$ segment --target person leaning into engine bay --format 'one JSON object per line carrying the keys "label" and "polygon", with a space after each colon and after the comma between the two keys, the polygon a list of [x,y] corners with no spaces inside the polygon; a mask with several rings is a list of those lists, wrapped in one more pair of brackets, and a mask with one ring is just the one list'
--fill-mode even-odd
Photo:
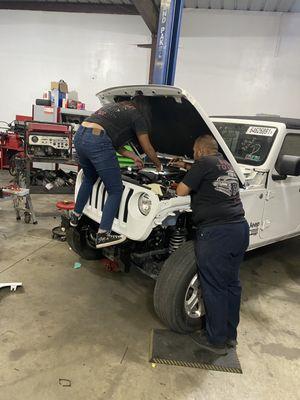
{"label": "person leaning into engine bay", "polygon": [[239,323],[239,316],[241,297],[241,286],[239,278],[239,269],[249,242],[249,230],[239,192],[239,182],[232,166],[218,151],[218,144],[212,135],[204,135],[197,138],[193,148],[195,161],[193,165],[180,161],[174,161],[170,163],[189,170],[177,188],[177,195],[184,196],[191,194],[191,202],[193,223],[197,228],[196,232],[195,249],[198,273],[201,286],[206,316],[206,334],[198,333],[191,334],[192,338],[204,349],[220,354],[226,354],[229,347],[235,347],[237,343],[237,327]]}
{"label": "person leaning into engine bay", "polygon": [[74,227],[78,225],[84,208],[92,192],[94,184],[99,177],[103,182],[108,194],[95,240],[96,249],[121,243],[126,239],[124,235],[115,234],[111,232],[112,224],[118,210],[123,191],[121,173],[117,158],[116,151],[125,157],[131,158],[139,168],[143,168],[143,162],[136,154],[125,149],[125,145],[131,141],[137,140],[145,153],[155,165],[157,170],[161,172],[162,166],[152,145],[149,137],[150,127],[150,112],[147,100],[144,96],[138,95],[127,101],[122,101],[105,105],[85,120],[78,129],[74,139],[75,148],[79,158],[79,163],[83,171],[84,177],[78,193],[74,210],[70,217],[70,225]]}

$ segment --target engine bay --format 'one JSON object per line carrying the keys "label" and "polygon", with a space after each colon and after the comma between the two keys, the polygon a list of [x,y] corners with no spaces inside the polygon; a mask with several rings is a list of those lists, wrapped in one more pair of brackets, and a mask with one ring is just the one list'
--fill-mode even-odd
{"label": "engine bay", "polygon": [[160,198],[164,199],[173,198],[176,194],[176,189],[177,185],[182,179],[186,173],[187,170],[173,166],[169,166],[166,162],[163,166],[163,171],[159,172],[156,169],[152,164],[145,164],[144,168],[140,169],[134,166],[127,167],[122,170],[122,175],[123,179],[150,189],[157,194]]}

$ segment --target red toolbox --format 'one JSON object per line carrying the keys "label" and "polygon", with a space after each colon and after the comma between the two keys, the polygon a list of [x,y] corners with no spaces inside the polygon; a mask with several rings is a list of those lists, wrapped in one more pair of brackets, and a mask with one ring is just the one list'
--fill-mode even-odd
{"label": "red toolbox", "polygon": [[0,132],[0,169],[9,169],[12,174],[15,168],[15,157],[18,156],[24,157],[24,142],[25,122],[33,118],[29,116],[17,115],[14,123],[7,125],[9,126],[8,130]]}

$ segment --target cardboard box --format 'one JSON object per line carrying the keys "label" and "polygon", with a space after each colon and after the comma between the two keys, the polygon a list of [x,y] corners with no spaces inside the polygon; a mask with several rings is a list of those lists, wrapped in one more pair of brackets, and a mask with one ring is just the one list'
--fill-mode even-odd
{"label": "cardboard box", "polygon": [[68,93],[68,87],[67,83],[62,80],[61,80],[58,82],[52,81],[51,84],[51,91],[54,90],[58,90],[63,93]]}
{"label": "cardboard box", "polygon": [[46,107],[38,105],[33,105],[33,119],[37,121],[44,122],[57,123],[58,121],[58,111],[57,107]]}

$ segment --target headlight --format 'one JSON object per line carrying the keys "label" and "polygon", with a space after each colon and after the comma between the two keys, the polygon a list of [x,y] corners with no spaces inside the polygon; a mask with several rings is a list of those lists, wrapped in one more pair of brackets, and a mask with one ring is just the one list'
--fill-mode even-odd
{"label": "headlight", "polygon": [[145,192],[144,194],[140,195],[138,202],[139,211],[144,215],[147,216],[149,213],[150,212],[152,203],[149,197]]}

